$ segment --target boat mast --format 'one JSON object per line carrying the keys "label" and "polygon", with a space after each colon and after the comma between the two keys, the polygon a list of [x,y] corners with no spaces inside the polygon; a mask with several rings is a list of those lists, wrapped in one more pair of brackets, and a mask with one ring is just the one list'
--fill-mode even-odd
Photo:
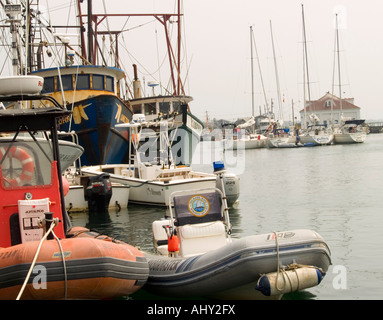
{"label": "boat mast", "polygon": [[[250,26],[250,33],[251,37],[250,41],[251,45],[251,67],[252,73],[251,71],[252,77],[252,88],[254,88],[253,82],[253,44],[255,50],[258,68],[260,73],[260,77],[263,93],[263,94],[265,101],[266,109],[265,113],[269,113],[269,106],[264,84],[260,62],[256,43],[252,26]],[[261,107],[260,109],[260,115],[262,114]],[[252,91],[252,95],[254,95],[254,89]],[[253,117],[254,115],[254,110],[253,112]]]}
{"label": "boat mast", "polygon": [[89,61],[93,64],[94,64],[93,47],[93,41],[92,22],[93,17],[92,12],[92,0],[88,0],[87,21],[88,27],[88,61]]}
{"label": "boat mast", "polygon": [[178,0],[177,7],[178,5],[178,29],[177,44],[178,48],[177,52],[178,60],[177,66],[178,64],[177,73],[177,95],[180,95],[181,81],[180,73],[181,57],[181,18],[180,20],[181,15],[180,0]]}
{"label": "boat mast", "polygon": [[338,66],[338,70],[339,88],[339,92],[340,106],[339,123],[341,122],[342,110],[342,99],[341,80],[340,64],[340,60],[339,41],[339,33],[338,20],[338,16],[336,13],[336,34],[337,50]]}
{"label": "boat mast", "polygon": [[279,78],[277,64],[276,59],[274,42],[273,37],[272,23],[270,19],[270,26],[272,45],[274,61],[275,72],[277,88],[277,92],[279,109],[279,116],[281,121],[283,121],[283,114],[281,98],[280,89]]}
{"label": "boat mast", "polygon": [[[304,58],[303,56],[304,64],[304,109],[306,113],[306,111],[305,84],[305,77],[307,75],[308,102],[309,106],[310,113],[312,113],[311,106],[310,84],[309,78],[308,61],[307,47],[306,36],[305,24],[304,11],[304,7],[302,3],[302,13],[303,31],[303,50]],[[306,123],[306,114],[305,116],[305,125]],[[305,74],[306,71],[306,75]]]}
{"label": "boat mast", "polygon": [[253,50],[252,35],[253,29],[252,31],[252,26],[250,26],[250,42],[251,60],[251,83],[252,87],[251,91],[252,101],[252,117],[254,117],[254,81],[253,58]]}

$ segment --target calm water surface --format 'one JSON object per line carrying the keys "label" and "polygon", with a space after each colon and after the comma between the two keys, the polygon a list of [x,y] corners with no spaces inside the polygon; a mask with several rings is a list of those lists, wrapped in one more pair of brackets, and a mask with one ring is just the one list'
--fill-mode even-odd
{"label": "calm water surface", "polygon": [[[383,134],[370,134],[365,143],[352,145],[335,145],[318,147],[291,149],[256,149],[243,151],[241,164],[230,168],[239,175],[241,192],[239,207],[230,210],[230,217],[233,227],[233,237],[239,238],[249,235],[302,228],[315,230],[324,237],[332,253],[332,265],[323,281],[319,286],[297,293],[286,295],[285,299],[348,299],[383,299],[383,251],[381,247],[383,240],[383,219],[382,215],[383,201]],[[130,205],[128,209],[103,215],[85,214],[71,214],[72,224],[99,230],[147,251],[152,251],[151,221],[165,216],[166,209]],[[218,143],[211,145],[207,142],[203,142],[202,155],[220,148]],[[203,163],[194,165],[194,169],[212,172],[211,162],[199,161]]]}

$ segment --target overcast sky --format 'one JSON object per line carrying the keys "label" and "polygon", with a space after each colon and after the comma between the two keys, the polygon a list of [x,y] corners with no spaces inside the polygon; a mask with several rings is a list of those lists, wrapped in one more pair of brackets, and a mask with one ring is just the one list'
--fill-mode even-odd
{"label": "overcast sky", "polygon": [[[283,113],[285,120],[291,119],[291,107],[293,99],[296,113],[303,108],[303,72],[302,15],[301,4],[304,5],[307,38],[311,99],[318,99],[328,91],[332,92],[335,30],[334,25],[336,11],[340,20],[342,96],[355,98],[355,104],[361,108],[361,117],[368,119],[383,119],[383,111],[379,95],[382,89],[383,59],[383,2],[379,0],[358,1],[354,0],[236,0],[183,0],[184,23],[183,30],[185,44],[182,70],[187,92],[194,100],[191,105],[192,111],[203,120],[207,110],[210,118],[234,119],[251,115],[250,25],[253,29],[268,100],[274,99],[274,108],[278,108],[277,91],[270,28],[270,20],[272,25],[281,94],[284,98]],[[147,59],[139,63],[139,74],[149,82],[163,60],[161,55],[156,55],[157,41],[164,42],[159,34],[163,32],[158,23],[149,23],[141,28],[135,28],[134,32],[139,41],[133,42],[133,29],[130,37],[125,35],[131,55],[131,61],[126,61],[127,70],[132,78],[132,57]],[[176,0],[106,0],[108,13],[163,13],[174,12]],[[256,116],[264,105],[259,69],[254,59],[255,99],[255,110]],[[95,11],[103,12],[103,0],[94,0]],[[61,12],[57,7],[58,1],[48,4],[56,15]],[[338,78],[336,73],[334,94],[339,95]],[[166,82],[165,76],[157,74],[157,81]],[[138,26],[141,22],[131,20],[129,26]]]}

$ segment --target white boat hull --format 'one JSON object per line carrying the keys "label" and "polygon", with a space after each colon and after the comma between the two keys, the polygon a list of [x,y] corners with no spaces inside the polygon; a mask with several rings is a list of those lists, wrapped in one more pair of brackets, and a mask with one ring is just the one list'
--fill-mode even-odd
{"label": "white boat hull", "polygon": [[[68,212],[83,212],[88,211],[88,202],[85,198],[85,193],[83,185],[73,185],[69,187],[69,191],[65,196],[65,207]],[[125,186],[112,185],[112,196],[109,205],[108,210],[119,210],[127,207],[129,199],[129,192],[130,188]]]}
{"label": "white boat hull", "polygon": [[[80,157],[84,150],[82,147],[77,144],[67,141],[63,140],[59,140],[59,154],[60,158],[61,172],[63,172],[68,168],[73,165],[74,162]],[[43,138],[35,137],[42,149],[48,154],[51,152],[51,145],[47,140]],[[20,143],[30,144],[34,140],[30,137],[24,136],[19,135],[16,141]],[[10,142],[13,138],[13,136],[5,136],[0,138],[0,143]]]}
{"label": "white boat hull", "polygon": [[293,148],[303,146],[300,142],[296,142],[296,137],[294,136],[289,136],[287,137],[269,138],[267,142],[267,147],[270,148]]}
{"label": "white boat hull", "polygon": [[317,135],[313,134],[308,134],[306,135],[301,135],[300,138],[300,142],[304,145],[310,144],[318,146],[321,145],[329,145],[333,143],[334,139],[334,134],[321,134]]}
{"label": "white boat hull", "polygon": [[[201,189],[214,188],[216,185],[216,175],[206,174],[197,178],[175,179],[173,180],[153,181],[146,179],[139,179],[114,173],[110,173],[110,180],[114,183],[118,183],[130,187],[129,196],[129,202],[133,203],[149,205],[168,206],[169,202],[169,197],[172,192],[177,191],[195,189]],[[120,168],[125,168],[128,166],[120,165],[111,166],[105,165],[103,166],[85,167],[81,170],[88,175],[97,175],[109,167]]]}
{"label": "white boat hull", "polygon": [[252,149],[265,148],[266,144],[267,138],[261,135],[259,135],[259,139],[257,136],[250,138],[239,139],[227,140],[225,142],[225,149],[229,149],[231,148],[234,150]]}
{"label": "white boat hull", "polygon": [[352,133],[335,133],[334,136],[334,143],[337,144],[344,144],[361,143],[365,142],[367,135],[365,132],[356,132]]}

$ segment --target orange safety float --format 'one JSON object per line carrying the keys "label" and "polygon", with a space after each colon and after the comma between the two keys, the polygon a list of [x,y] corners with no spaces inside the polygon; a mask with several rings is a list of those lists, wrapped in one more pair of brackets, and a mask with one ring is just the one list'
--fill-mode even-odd
{"label": "orange safety float", "polygon": [[6,181],[12,186],[19,186],[24,183],[31,181],[33,175],[34,169],[34,162],[32,158],[25,149],[16,146],[12,146],[6,154],[5,148],[0,148],[0,159],[4,158],[5,153],[9,159],[15,158],[19,161],[22,167],[21,174],[17,177],[12,179],[6,178]]}
{"label": "orange safety float", "polygon": [[178,253],[179,251],[179,239],[177,235],[170,235],[168,238],[168,249],[169,253]]}

